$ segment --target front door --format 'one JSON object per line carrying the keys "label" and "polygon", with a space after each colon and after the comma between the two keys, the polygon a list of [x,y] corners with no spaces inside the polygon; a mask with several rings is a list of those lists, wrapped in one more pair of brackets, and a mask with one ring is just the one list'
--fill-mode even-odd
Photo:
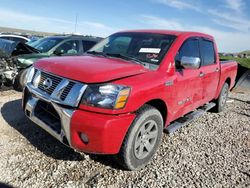
{"label": "front door", "polygon": [[174,82],[174,95],[175,101],[174,108],[174,112],[173,114],[175,118],[181,117],[182,116],[198,107],[201,103],[202,97],[203,88],[202,90],[202,80],[200,76],[199,78],[200,70],[201,69],[186,69],[180,66],[180,62],[182,57],[184,56],[189,57],[200,57],[199,42],[199,38],[188,38],[183,44],[178,52],[175,59],[176,67],[176,78]]}

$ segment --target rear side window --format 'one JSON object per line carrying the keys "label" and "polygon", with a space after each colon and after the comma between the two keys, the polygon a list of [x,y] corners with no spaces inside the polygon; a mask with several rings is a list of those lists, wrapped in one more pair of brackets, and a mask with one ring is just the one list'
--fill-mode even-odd
{"label": "rear side window", "polygon": [[183,56],[192,57],[200,57],[199,48],[199,40],[195,38],[193,39],[189,39],[186,41],[184,43],[181,47],[178,53],[175,58],[175,60],[177,64],[180,63],[181,59]]}
{"label": "rear side window", "polygon": [[215,54],[214,45],[212,41],[206,40],[202,39],[204,40],[201,40],[200,44],[200,48],[202,60],[202,64],[203,66],[210,65],[215,63]]}
{"label": "rear side window", "polygon": [[83,40],[82,43],[84,52],[88,50],[93,47],[96,43],[97,42],[91,41],[87,41]]}

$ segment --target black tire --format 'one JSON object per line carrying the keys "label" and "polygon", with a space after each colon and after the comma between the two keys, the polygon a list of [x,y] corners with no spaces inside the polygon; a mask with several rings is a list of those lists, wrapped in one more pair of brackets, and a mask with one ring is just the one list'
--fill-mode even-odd
{"label": "black tire", "polygon": [[[156,152],[159,145],[161,141],[163,130],[163,119],[161,113],[155,108],[149,105],[144,105],[137,113],[136,117],[129,129],[124,139],[119,153],[116,157],[117,162],[127,170],[137,170],[143,167],[148,164],[153,156]],[[142,130],[144,130],[144,134],[142,134]],[[154,138],[150,137],[154,136]]]}
{"label": "black tire", "polygon": [[220,94],[218,98],[215,102],[216,102],[216,107],[215,105],[214,111],[218,113],[223,111],[225,107],[228,96],[229,90],[229,85],[228,83],[224,83],[224,84],[221,90]]}
{"label": "black tire", "polygon": [[13,84],[13,88],[17,91],[22,91],[24,87],[24,83],[25,77],[27,73],[28,69],[27,68],[25,69],[20,70],[15,79]]}

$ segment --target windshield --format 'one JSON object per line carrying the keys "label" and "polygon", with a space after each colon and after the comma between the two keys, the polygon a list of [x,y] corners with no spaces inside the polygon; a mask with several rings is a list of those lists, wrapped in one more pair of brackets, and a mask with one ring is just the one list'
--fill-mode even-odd
{"label": "windshield", "polygon": [[46,38],[40,39],[30,44],[29,45],[35,48],[40,52],[43,53],[43,52],[47,52],[63,40],[62,38],[56,38],[48,37],[50,38]]}
{"label": "windshield", "polygon": [[130,58],[130,60],[137,60],[137,62],[142,62],[143,65],[153,69],[157,68],[160,65],[161,61],[171,45],[176,37],[171,35],[146,33],[127,32],[125,33],[117,33],[108,37],[93,47],[87,52],[96,55],[104,55],[116,57],[126,59]]}

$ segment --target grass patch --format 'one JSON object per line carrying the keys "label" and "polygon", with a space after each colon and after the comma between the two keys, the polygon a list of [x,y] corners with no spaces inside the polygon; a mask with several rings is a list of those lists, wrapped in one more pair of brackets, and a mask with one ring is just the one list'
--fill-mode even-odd
{"label": "grass patch", "polygon": [[250,70],[250,59],[248,58],[243,58],[229,57],[221,56],[220,59],[223,60],[234,60],[238,62],[238,63],[244,67],[249,68]]}

